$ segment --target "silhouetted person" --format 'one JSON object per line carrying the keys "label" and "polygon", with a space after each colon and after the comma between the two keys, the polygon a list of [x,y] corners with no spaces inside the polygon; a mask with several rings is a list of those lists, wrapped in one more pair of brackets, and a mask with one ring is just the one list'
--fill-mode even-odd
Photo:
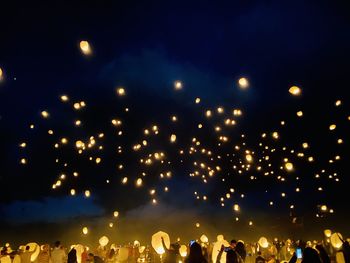
{"label": "silhouetted person", "polygon": [[25,251],[20,255],[21,259],[21,263],[31,263],[31,258],[32,252],[28,251],[31,249],[29,248],[31,247],[27,246],[25,247]]}
{"label": "silhouetted person", "polygon": [[310,247],[307,247],[304,249],[302,263],[322,263],[318,253],[316,250]]}
{"label": "silhouetted person", "polygon": [[316,248],[319,252],[319,253],[322,263],[331,263],[331,261],[325,249],[322,245],[320,245],[320,244],[316,246]]}
{"label": "silhouetted person", "polygon": [[77,254],[76,249],[72,248],[68,254],[68,258],[67,263],[77,263]]}
{"label": "silhouetted person", "polygon": [[55,244],[55,246],[52,252],[51,253],[51,259],[52,263],[64,263],[66,258],[66,255],[64,250],[62,249],[60,241],[56,241]]}
{"label": "silhouetted person", "polygon": [[201,246],[196,242],[195,242],[190,246],[189,250],[189,254],[187,258],[185,259],[185,263],[207,263],[207,261],[203,255],[202,252]]}
{"label": "silhouetted person", "polygon": [[236,247],[235,245],[235,250],[240,257],[241,257],[244,263],[246,256],[246,252],[245,247],[243,243],[244,242],[237,242]]}
{"label": "silhouetted person", "polygon": [[266,261],[262,256],[260,250],[257,254],[258,256],[256,258],[255,262],[258,263],[265,263]]}
{"label": "silhouetted person", "polygon": [[165,252],[165,257],[164,262],[167,263],[176,263],[177,261],[177,254],[178,254],[174,245],[172,244],[170,244],[170,248],[168,249],[165,244],[164,239],[165,238],[161,237],[162,245]]}

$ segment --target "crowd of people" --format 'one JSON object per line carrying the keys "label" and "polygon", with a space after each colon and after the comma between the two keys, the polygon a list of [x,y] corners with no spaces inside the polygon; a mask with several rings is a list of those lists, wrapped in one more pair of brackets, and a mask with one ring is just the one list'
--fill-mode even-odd
{"label": "crowd of people", "polygon": [[338,249],[334,249],[330,243],[325,241],[317,242],[313,242],[293,241],[289,240],[283,241],[275,240],[267,245],[260,245],[259,242],[255,243],[245,243],[242,241],[231,240],[231,242],[222,243],[218,250],[215,243],[204,242],[193,240],[187,245],[186,252],[181,251],[179,242],[173,243],[167,247],[162,237],[162,245],[164,253],[157,255],[156,250],[149,246],[142,246],[138,243],[131,244],[124,246],[98,246],[95,250],[82,245],[75,245],[68,249],[63,247],[59,241],[55,242],[51,249],[48,244],[41,245],[34,250],[30,245],[22,246],[17,250],[12,250],[8,244],[1,249],[0,263],[116,263],[120,262],[131,263],[153,262],[172,263],[270,263],[286,262],[293,263],[299,262],[306,263],[350,263],[350,247],[348,241],[343,241],[342,246]]}

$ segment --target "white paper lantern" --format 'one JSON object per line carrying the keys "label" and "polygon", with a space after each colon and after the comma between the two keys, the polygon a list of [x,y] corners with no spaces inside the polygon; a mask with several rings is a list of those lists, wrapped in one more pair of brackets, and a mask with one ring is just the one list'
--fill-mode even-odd
{"label": "white paper lantern", "polygon": [[160,231],[156,233],[152,236],[152,238],[151,242],[152,246],[159,255],[161,255],[165,253],[165,251],[163,247],[162,240],[161,238],[163,237],[166,248],[168,248],[169,250],[170,244],[170,238],[168,234],[164,232]]}
{"label": "white paper lantern", "polygon": [[31,255],[31,262],[34,262],[37,258],[40,252],[40,247],[37,243],[33,242],[31,242],[26,245],[27,246],[29,246],[29,252],[34,252]]}
{"label": "white paper lantern", "polygon": [[209,241],[207,236],[203,234],[200,238],[201,242],[204,243],[208,243]]}
{"label": "white paper lantern", "polygon": [[181,245],[179,251],[179,252],[181,256],[182,257],[186,257],[187,255],[187,247],[185,245]]}
{"label": "white paper lantern", "polygon": [[332,231],[328,229],[324,230],[324,235],[328,238],[330,238],[332,234]]}
{"label": "white paper lantern", "polygon": [[109,240],[108,237],[104,236],[102,236],[99,240],[99,244],[103,247],[104,247],[108,244]]}
{"label": "white paper lantern", "polygon": [[269,244],[268,245],[268,241],[265,237],[261,237],[258,242],[261,247],[263,248],[267,248]]}
{"label": "white paper lantern", "polygon": [[341,234],[339,233],[333,233],[330,238],[331,239],[331,243],[333,247],[337,249],[341,248],[343,243],[342,240],[343,239]]}

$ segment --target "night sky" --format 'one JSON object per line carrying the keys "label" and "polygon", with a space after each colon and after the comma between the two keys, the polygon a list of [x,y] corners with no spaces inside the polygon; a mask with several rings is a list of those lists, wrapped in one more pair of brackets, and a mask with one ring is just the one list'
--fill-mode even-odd
{"label": "night sky", "polygon": [[[2,4],[0,14],[0,135],[0,228],[8,238],[17,239],[9,233],[17,229],[35,229],[45,226],[50,231],[62,224],[72,225],[72,235],[81,232],[82,226],[96,227],[96,236],[102,232],[118,235],[118,229],[109,229],[108,222],[122,225],[125,232],[131,230],[130,224],[140,225],[144,223],[151,231],[163,228],[181,235],[178,224],[186,224],[189,231],[227,232],[242,231],[241,235],[268,231],[283,235],[298,230],[300,235],[309,231],[317,233],[326,226],[350,235],[348,210],[350,121],[348,82],[350,71],[350,8],[338,1],[320,1],[313,3],[302,1],[229,1],[223,2],[195,1],[120,1],[70,2],[56,1],[39,4],[25,3]],[[76,140],[88,142],[92,135],[97,144],[78,155]],[[164,163],[153,159],[152,166],[139,161],[157,152],[165,154]],[[251,151],[253,161],[249,170],[239,173],[239,166],[248,164],[246,150]],[[89,41],[91,55],[84,55],[79,46],[81,40]],[[241,89],[237,81],[243,76],[249,81],[249,88]],[[300,97],[288,92],[293,85],[302,89]],[[63,173],[62,186],[51,189]],[[293,162],[293,171],[286,171],[285,162]],[[236,125],[224,125],[227,118],[236,120]],[[134,185],[138,177],[144,179],[141,188]],[[233,116],[232,109],[240,109],[243,116]],[[74,102],[87,104],[80,109],[74,109]],[[176,143],[169,142],[170,134],[176,134]],[[123,87],[126,95],[120,96],[116,90]],[[203,148],[212,152],[212,156],[200,153]],[[175,90],[176,81],[181,81],[182,89]],[[232,210],[233,204],[239,204],[240,212]],[[120,127],[112,123],[113,119],[122,121]],[[46,110],[50,116],[46,119],[40,114]],[[119,219],[113,218],[113,211],[119,211]],[[92,192],[89,198],[84,197],[84,190]],[[139,151],[132,149],[137,143],[142,145]],[[153,125],[159,127],[159,134],[154,134]],[[327,211],[320,211],[320,205],[327,205]],[[331,124],[336,124],[336,130],[328,129]],[[206,110],[211,110],[212,116],[206,117]],[[75,126],[75,120],[81,120],[81,126]],[[61,100],[62,95],[69,97],[67,102]],[[75,196],[70,195],[71,188],[77,192]],[[279,138],[273,138],[273,132],[278,132]],[[209,176],[210,169],[215,170],[215,175]],[[124,177],[128,178],[127,184],[121,183]],[[197,222],[201,224],[199,231],[195,226]],[[195,146],[197,152],[188,153]],[[143,134],[149,128],[151,135]],[[189,176],[197,170],[198,176]],[[23,157],[27,164],[20,164]],[[300,110],[304,116],[296,116]],[[171,171],[171,179],[165,175]],[[309,147],[302,148],[305,141]]]}

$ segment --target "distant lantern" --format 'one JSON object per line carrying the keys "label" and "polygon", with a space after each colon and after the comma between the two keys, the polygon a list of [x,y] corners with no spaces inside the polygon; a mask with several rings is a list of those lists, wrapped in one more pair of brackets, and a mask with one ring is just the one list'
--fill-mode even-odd
{"label": "distant lantern", "polygon": [[170,142],[172,143],[176,142],[176,135],[174,134],[173,133],[170,137]]}
{"label": "distant lantern", "polygon": [[99,245],[100,243],[101,247],[105,247],[109,242],[109,241],[108,237],[104,236],[102,236],[99,240]]}
{"label": "distant lantern", "polygon": [[267,248],[269,244],[268,245],[268,241],[265,237],[261,237],[258,242],[261,247],[263,248]]}
{"label": "distant lantern", "polygon": [[70,193],[73,197],[76,193],[76,190],[75,189],[71,189],[70,192]]}
{"label": "distant lantern", "polygon": [[301,90],[300,88],[296,86],[292,86],[289,90],[289,93],[295,96],[297,96],[301,95]]}
{"label": "distant lantern", "polygon": [[61,95],[60,98],[62,102],[65,102],[69,101],[69,97],[66,95]]}
{"label": "distant lantern", "polygon": [[91,54],[91,50],[90,45],[88,41],[80,41],[80,48],[83,53],[83,54],[87,55]]}
{"label": "distant lantern", "polygon": [[247,89],[249,87],[249,83],[247,78],[243,77],[238,80],[238,84],[241,89]]}
{"label": "distant lantern", "polygon": [[324,235],[328,238],[330,238],[332,234],[332,231],[328,229],[324,230]]}
{"label": "distant lantern", "polygon": [[181,257],[185,258],[187,255],[187,246],[183,245],[181,245],[179,249],[179,254],[180,252]]}
{"label": "distant lantern", "polygon": [[336,129],[336,126],[337,125],[333,124],[329,126],[329,130],[331,130],[331,131]]}
{"label": "distant lantern", "polygon": [[196,223],[195,225],[198,229],[200,227],[200,223]]}
{"label": "distant lantern", "polygon": [[246,161],[248,162],[252,162],[253,160],[252,155],[250,154],[248,154],[244,157],[246,157]]}
{"label": "distant lantern", "polygon": [[233,209],[234,211],[239,212],[240,210],[240,208],[238,204],[234,204]]}
{"label": "distant lantern", "polygon": [[293,164],[289,162],[288,161],[285,165],[286,170],[289,171],[293,170]]}
{"label": "distant lantern", "polygon": [[113,214],[113,215],[116,219],[119,215],[119,212],[118,211],[114,211]]}
{"label": "distant lantern", "polygon": [[88,233],[88,228],[87,227],[83,227],[82,231],[84,235],[87,235]]}
{"label": "distant lantern", "polygon": [[167,249],[170,247],[170,238],[168,234],[164,232],[160,231],[152,235],[151,244],[154,249],[157,253],[157,254],[161,255],[165,253],[165,248],[164,250],[162,239],[164,240],[164,243]]}
{"label": "distant lantern", "polygon": [[330,238],[332,246],[337,249],[340,249],[342,247],[343,243],[343,239],[341,234],[339,233],[333,233]]}
{"label": "distant lantern", "polygon": [[89,190],[85,190],[84,195],[85,193],[85,197],[88,197],[86,198],[90,197],[91,194]]}
{"label": "distant lantern", "polygon": [[181,81],[176,81],[174,84],[175,91],[176,90],[181,90],[183,87],[183,85]]}
{"label": "distant lantern", "polygon": [[203,234],[200,238],[200,241],[203,243],[208,243],[209,241],[207,236]]}
{"label": "distant lantern", "polygon": [[47,118],[49,118],[49,113],[46,111],[42,111],[41,114],[42,117],[46,119]]}
{"label": "distant lantern", "polygon": [[122,87],[120,87],[116,89],[116,92],[118,96],[125,96],[126,94],[126,92],[124,88]]}
{"label": "distant lantern", "polygon": [[0,81],[3,80],[3,71],[1,67],[0,70]]}
{"label": "distant lantern", "polygon": [[136,186],[138,187],[142,186],[142,182],[143,182],[142,178],[138,178],[136,181]]}

